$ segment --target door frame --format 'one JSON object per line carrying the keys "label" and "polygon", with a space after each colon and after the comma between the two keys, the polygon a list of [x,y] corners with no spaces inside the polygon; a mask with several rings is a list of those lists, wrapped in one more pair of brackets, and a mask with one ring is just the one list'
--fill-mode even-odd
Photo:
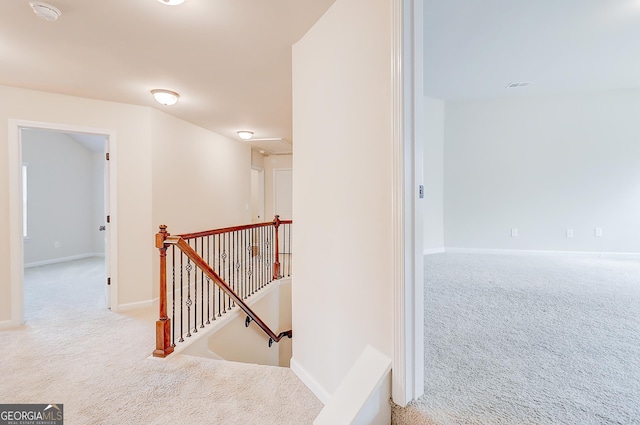
{"label": "door frame", "polygon": [[423,180],[423,150],[425,133],[423,129],[424,113],[423,68],[423,0],[392,0],[392,10],[393,108],[393,193],[392,197],[393,243],[393,353],[392,398],[395,403],[402,406],[424,394],[424,297],[423,206],[419,195]]}
{"label": "door frame", "polygon": [[10,326],[21,326],[24,322],[24,253],[22,225],[23,214],[22,207],[22,142],[21,137],[22,129],[27,128],[62,132],[83,133],[102,135],[106,137],[105,148],[109,148],[109,160],[105,165],[109,175],[108,188],[105,192],[109,207],[110,222],[107,226],[107,246],[105,250],[105,255],[108,262],[106,270],[107,276],[111,278],[111,284],[108,288],[110,305],[106,306],[116,312],[117,308],[118,293],[117,258],[117,217],[112,213],[117,210],[116,131],[111,129],[93,128],[71,125],[12,119],[8,119],[8,135],[9,189],[10,259],[9,263],[11,283],[11,313]]}
{"label": "door frame", "polygon": [[[265,173],[263,168],[252,166],[251,171],[258,171],[258,184],[259,188],[258,203],[259,205],[258,209],[258,213],[261,218],[258,222],[264,222],[268,220],[265,217]],[[251,211],[251,222],[253,218],[253,211]],[[253,198],[253,193],[251,195]]]}

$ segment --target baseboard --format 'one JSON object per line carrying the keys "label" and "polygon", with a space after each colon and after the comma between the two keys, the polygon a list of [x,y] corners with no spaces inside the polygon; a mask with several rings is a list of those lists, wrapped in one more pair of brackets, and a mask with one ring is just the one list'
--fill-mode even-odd
{"label": "baseboard", "polygon": [[132,303],[120,304],[117,307],[117,312],[121,312],[134,310],[143,308],[147,308],[152,307],[158,303],[159,298],[154,298],[154,299]]}
{"label": "baseboard", "polygon": [[104,254],[96,253],[89,253],[85,254],[81,254],[73,256],[64,257],[53,259],[29,263],[24,263],[24,268],[28,268],[41,266],[54,264],[76,260],[94,257],[104,257]]}
{"label": "baseboard", "polygon": [[507,249],[490,249],[468,248],[451,248],[447,247],[444,252],[449,253],[460,253],[483,254],[502,254],[525,255],[560,255],[577,256],[600,257],[636,258],[640,258],[640,253],[628,252],[602,252],[580,251],[565,251],[543,250],[529,250]]}
{"label": "baseboard", "polygon": [[7,329],[20,327],[23,324],[18,323],[14,320],[10,320],[12,319],[8,320],[0,321],[0,329]]}
{"label": "baseboard", "polygon": [[322,403],[326,405],[329,401],[331,397],[329,393],[298,363],[295,358],[291,358],[290,364],[290,368],[296,375],[314,394]]}
{"label": "baseboard", "polygon": [[438,248],[424,249],[423,254],[425,255],[429,255],[441,253],[445,253],[445,249],[443,246],[442,248]]}

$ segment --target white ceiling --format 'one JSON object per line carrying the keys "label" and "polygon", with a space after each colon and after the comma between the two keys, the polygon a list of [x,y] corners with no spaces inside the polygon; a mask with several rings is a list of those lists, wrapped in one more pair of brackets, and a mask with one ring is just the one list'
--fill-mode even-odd
{"label": "white ceiling", "polygon": [[[425,66],[425,93],[436,98],[445,99],[477,98],[539,93],[543,94],[582,90],[640,87],[640,0],[425,0],[424,14]],[[509,82],[533,82],[527,87],[505,90]]]}
{"label": "white ceiling", "polygon": [[[258,138],[277,137],[292,141],[291,47],[317,20],[335,0],[188,0],[180,6],[168,6],[155,0],[46,0],[63,12],[56,22],[48,22],[34,15],[27,0],[0,0],[0,84],[29,88],[91,98],[155,107],[182,119],[237,140],[236,130],[252,130]],[[156,103],[149,92],[156,87],[178,91],[181,96],[177,105],[164,107]]]}
{"label": "white ceiling", "polygon": [[[0,0],[0,84],[153,107],[220,134],[237,139],[236,130],[253,130],[256,138],[279,138],[292,141],[291,74],[291,47],[336,0],[187,0],[183,5],[171,7],[154,0],[48,0],[64,13],[57,22],[48,22],[36,17],[25,0]],[[443,99],[473,98],[640,86],[640,0],[425,0],[425,93]],[[155,102],[149,92],[153,88],[167,88],[181,93],[179,104],[164,108]],[[506,90],[507,83],[531,80],[530,87]]]}

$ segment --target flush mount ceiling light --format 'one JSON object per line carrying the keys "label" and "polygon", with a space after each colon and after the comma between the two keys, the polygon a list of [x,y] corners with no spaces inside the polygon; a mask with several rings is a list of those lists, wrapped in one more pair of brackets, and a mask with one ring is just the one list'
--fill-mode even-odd
{"label": "flush mount ceiling light", "polygon": [[173,91],[162,89],[155,89],[150,91],[157,102],[161,104],[166,106],[170,106],[176,104],[179,98],[179,94]]}
{"label": "flush mount ceiling light", "polygon": [[238,136],[243,140],[250,140],[253,136],[254,133],[250,131],[243,130],[241,131],[237,131]]}
{"label": "flush mount ceiling light", "polygon": [[55,7],[49,4],[43,2],[35,1],[31,1],[29,4],[33,10],[36,15],[48,21],[53,21],[57,20],[59,16],[63,13]]}
{"label": "flush mount ceiling light", "polygon": [[157,0],[160,2],[167,5],[178,5],[182,4],[185,0]]}

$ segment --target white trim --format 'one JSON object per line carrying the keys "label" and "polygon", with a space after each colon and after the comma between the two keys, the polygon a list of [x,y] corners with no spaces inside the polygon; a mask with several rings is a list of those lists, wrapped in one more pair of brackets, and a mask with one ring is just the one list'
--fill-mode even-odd
{"label": "white trim", "polygon": [[23,281],[24,277],[23,258],[24,242],[22,224],[22,192],[21,175],[22,157],[20,136],[21,128],[20,122],[9,120],[8,129],[9,193],[9,239],[10,243],[9,260],[9,271],[11,282],[11,321],[13,325],[20,325],[24,323],[24,288]]}
{"label": "white trim", "polygon": [[[314,425],[352,424],[365,421],[382,424],[381,420],[389,420],[391,412],[389,404],[384,402],[385,406],[377,406],[373,412],[367,410],[367,405],[372,398],[383,396],[386,402],[390,395],[390,381],[389,377],[392,362],[390,358],[378,350],[368,345],[334,392],[330,400],[321,411],[314,421]],[[382,389],[382,394],[376,395]],[[382,388],[384,384],[386,388]]]}
{"label": "white trim", "polygon": [[[8,119],[8,130],[9,192],[9,239],[10,243],[9,258],[9,273],[11,280],[11,323],[18,325],[24,323],[24,261],[23,256],[22,207],[21,166],[22,168],[21,133],[22,128],[34,128],[44,130],[96,134],[106,136],[110,151],[110,172],[109,187],[110,211],[117,211],[117,183],[115,146],[116,148],[116,130],[111,130],[15,119]],[[107,228],[110,233],[109,260],[107,274],[111,279],[111,307],[113,311],[117,298],[117,284],[118,280],[117,271],[117,217],[112,214],[111,225]]]}
{"label": "white trim", "polygon": [[5,329],[16,328],[22,325],[22,323],[18,323],[13,321],[14,320],[3,320],[5,321],[0,321],[0,329]]}
{"label": "white trim", "polygon": [[[405,149],[409,149],[412,156],[412,168],[405,170],[405,176],[412,181],[408,187],[405,195],[412,200],[413,212],[413,220],[407,231],[414,237],[412,254],[413,260],[410,264],[413,272],[412,290],[408,294],[405,288],[405,299],[413,305],[412,317],[406,319],[413,322],[412,344],[406,349],[413,349],[413,363],[411,369],[406,371],[412,375],[413,384],[411,400],[415,399],[423,395],[425,390],[424,357],[424,273],[423,235],[424,215],[423,199],[419,198],[420,186],[424,184],[423,178],[424,172],[424,147],[425,139],[424,120],[423,39],[423,0],[411,0],[413,9],[405,11],[405,19],[403,23],[403,28],[411,27],[408,37],[412,39],[411,47],[412,51],[413,78],[410,83],[405,82],[405,90],[409,90],[413,95],[412,122],[404,121],[413,128],[413,136],[411,140],[405,140]],[[407,25],[407,21],[411,21],[411,25]],[[405,64],[409,63],[405,57]]]}
{"label": "white trim", "polygon": [[404,291],[405,287],[404,274],[404,207],[403,184],[404,179],[403,168],[403,138],[402,104],[403,100],[402,91],[402,36],[402,0],[394,0],[392,4],[393,58],[393,164],[392,202],[393,286],[393,350],[392,397],[395,403],[406,406],[407,398],[407,367],[404,355],[406,334],[405,330]]}
{"label": "white trim", "polygon": [[308,372],[296,361],[295,357],[292,357],[290,361],[290,368],[294,373],[314,394],[322,403],[326,405],[332,397],[317,380]]}
{"label": "white trim", "polygon": [[28,268],[59,263],[76,260],[94,257],[104,257],[104,254],[94,253],[88,253],[82,254],[77,255],[46,260],[28,263],[24,263],[24,268]]}
{"label": "white trim", "polygon": [[434,254],[445,253],[445,247],[441,248],[424,249],[422,254],[426,255],[430,255]]}
{"label": "white trim", "polygon": [[393,260],[393,306],[393,358],[392,391],[393,401],[401,407],[424,393],[424,326],[423,265],[424,257],[422,243],[422,203],[418,198],[418,187],[422,182],[422,160],[423,132],[421,124],[423,108],[422,77],[422,0],[392,0],[393,112],[393,189],[392,198]]}
{"label": "white trim", "polygon": [[528,255],[557,255],[578,256],[601,257],[637,258],[640,258],[640,253],[636,252],[602,252],[580,251],[564,251],[542,250],[528,250],[506,249],[489,249],[467,248],[445,248],[445,252],[450,253],[488,254]]}

